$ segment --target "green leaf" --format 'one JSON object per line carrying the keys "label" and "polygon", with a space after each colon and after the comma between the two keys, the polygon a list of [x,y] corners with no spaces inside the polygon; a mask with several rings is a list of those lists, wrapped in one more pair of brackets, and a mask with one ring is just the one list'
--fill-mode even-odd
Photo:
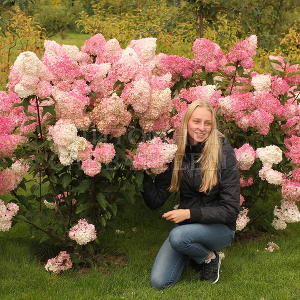
{"label": "green leaf", "polygon": [[106,201],[105,196],[103,193],[98,193],[96,197],[98,202],[100,205],[100,206],[103,210],[107,210],[106,209],[109,203]]}
{"label": "green leaf", "polygon": [[43,117],[46,113],[50,113],[53,117],[54,116],[56,115],[54,106],[45,106],[44,108],[43,106],[43,111],[42,115]]}
{"label": "green leaf", "polygon": [[106,220],[102,215],[100,218],[101,225],[104,227],[106,227]]}
{"label": "green leaf", "polygon": [[76,214],[79,214],[89,209],[91,205],[90,202],[85,203],[81,204],[76,208]]}
{"label": "green leaf", "polygon": [[73,188],[73,192],[82,193],[87,192],[85,191],[89,190],[90,186],[90,181],[88,179],[84,179],[86,180],[81,181],[79,185],[78,186]]}
{"label": "green leaf", "polygon": [[67,173],[68,174],[64,174],[60,179],[61,179],[61,183],[64,188],[65,188],[71,183],[72,179],[71,175]]}

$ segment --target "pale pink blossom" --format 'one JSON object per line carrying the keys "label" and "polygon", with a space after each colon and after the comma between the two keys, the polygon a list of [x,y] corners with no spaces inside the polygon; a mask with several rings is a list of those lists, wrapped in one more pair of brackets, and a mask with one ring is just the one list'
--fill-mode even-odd
{"label": "pale pink blossom", "polygon": [[281,185],[281,184],[283,180],[283,173],[280,172],[272,169],[270,167],[264,166],[259,172],[259,176],[262,180],[266,180],[268,183],[276,185]]}
{"label": "pale pink blossom", "polygon": [[85,220],[87,219],[79,219],[78,223],[72,227],[69,231],[69,235],[70,239],[75,240],[77,244],[82,245],[84,245],[90,242],[96,240],[97,236],[94,224],[90,224]]}
{"label": "pale pink blossom", "polygon": [[248,212],[248,208],[243,208],[239,213],[238,218],[237,216],[236,226],[236,230],[239,231],[243,230],[246,226],[250,220],[251,219],[247,216]]}
{"label": "pale pink blossom", "polygon": [[115,155],[116,152],[113,144],[111,143],[98,143],[92,154],[96,160],[100,163],[106,163],[106,164],[110,163],[113,159]]}
{"label": "pale pink blossom", "polygon": [[177,145],[173,144],[164,143],[161,139],[156,137],[150,141],[139,143],[136,153],[133,157],[133,167],[136,169],[143,170],[150,169],[155,171],[155,173],[161,172],[166,169],[166,164],[172,161],[177,150]]}
{"label": "pale pink blossom", "polygon": [[48,272],[52,272],[56,274],[59,274],[60,272],[68,270],[72,268],[72,261],[70,255],[65,251],[60,251],[60,253],[55,257],[48,260],[45,266],[45,268]]}
{"label": "pale pink blossom", "polygon": [[101,164],[96,160],[88,159],[83,161],[82,162],[82,169],[86,175],[92,177],[100,173],[101,171]]}
{"label": "pale pink blossom", "polygon": [[244,144],[243,146],[239,148],[234,148],[235,152],[238,163],[239,168],[242,170],[249,170],[253,164],[255,160],[256,156],[256,153],[252,146],[251,146],[248,144]]}
{"label": "pale pink blossom", "polygon": [[128,126],[130,122],[132,117],[126,106],[120,97],[115,94],[114,93],[111,97],[102,99],[99,103],[96,104],[91,114],[92,119],[97,128],[101,133],[106,134],[110,134],[114,136],[114,137],[118,137],[126,133],[126,126]]}
{"label": "pale pink blossom", "polygon": [[156,49],[156,38],[141,38],[143,39],[136,40],[132,40],[129,45],[132,49],[134,49],[138,56],[141,61],[148,61],[154,58]]}
{"label": "pale pink blossom", "polygon": [[269,74],[258,74],[254,76],[253,75],[251,82],[255,90],[255,92],[259,93],[261,92],[266,93],[270,92],[271,88],[271,75]]}
{"label": "pale pink blossom", "polygon": [[0,198],[0,231],[9,231],[9,230],[11,227],[12,222],[12,218],[16,215],[19,210],[19,206],[16,204],[12,202],[11,202],[6,205]]}

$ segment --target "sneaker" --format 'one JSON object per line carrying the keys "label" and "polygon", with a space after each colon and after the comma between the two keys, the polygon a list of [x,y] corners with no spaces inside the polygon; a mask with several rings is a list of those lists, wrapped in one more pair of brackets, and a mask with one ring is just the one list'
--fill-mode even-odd
{"label": "sneaker", "polygon": [[208,262],[203,263],[203,267],[202,280],[210,281],[213,283],[217,283],[219,279],[220,267],[221,263],[221,259],[218,253],[216,252],[214,252],[216,257]]}

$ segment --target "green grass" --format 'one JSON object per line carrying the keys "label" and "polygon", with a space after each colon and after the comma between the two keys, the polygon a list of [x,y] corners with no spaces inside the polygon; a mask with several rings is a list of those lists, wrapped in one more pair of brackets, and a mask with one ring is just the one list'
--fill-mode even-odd
{"label": "green grass", "polygon": [[[214,285],[207,282],[198,282],[198,275],[194,270],[187,268],[180,282],[173,287],[160,291],[150,288],[149,279],[151,267],[156,254],[172,225],[159,218],[162,211],[152,211],[145,207],[141,200],[134,208],[129,204],[120,209],[119,217],[112,222],[106,232],[99,235],[104,249],[116,253],[125,253],[128,259],[126,266],[114,268],[107,275],[95,269],[86,274],[74,272],[67,272],[61,275],[48,274],[39,262],[35,254],[39,246],[32,237],[28,228],[21,225],[16,226],[9,232],[0,234],[0,300],[13,299],[135,299],[214,299],[218,300],[228,299],[287,300],[300,299],[300,229],[298,224],[291,224],[287,230],[275,236],[266,236],[254,241],[235,242],[224,250],[226,256],[223,262],[220,282]],[[268,241],[275,241],[281,249],[271,253],[264,250]],[[116,229],[124,230],[125,234],[115,234]],[[137,227],[137,232],[132,231],[132,227]]]}
{"label": "green grass", "polygon": [[56,34],[48,39],[53,40],[59,43],[59,44],[74,45],[78,46],[79,48],[83,45],[85,41],[91,37],[92,35],[87,34],[75,33],[70,32],[66,32],[64,38],[62,38],[60,34]]}

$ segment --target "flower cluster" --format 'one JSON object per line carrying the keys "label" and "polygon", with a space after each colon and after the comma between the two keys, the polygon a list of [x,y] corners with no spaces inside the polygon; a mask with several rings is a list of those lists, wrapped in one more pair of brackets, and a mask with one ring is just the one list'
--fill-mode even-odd
{"label": "flower cluster", "polygon": [[288,222],[289,223],[300,222],[300,213],[298,208],[295,202],[291,201],[283,200],[282,199],[280,208],[276,207],[275,205],[274,214],[275,217],[272,223],[272,226],[277,230],[282,230],[286,228]]}
{"label": "flower cluster", "polygon": [[70,255],[65,251],[60,251],[60,253],[55,257],[48,260],[45,266],[45,269],[49,272],[54,272],[52,273],[58,274],[63,271],[65,271],[71,269],[73,265]]}
{"label": "flower cluster", "polygon": [[24,98],[33,95],[43,98],[50,96],[52,91],[52,85],[50,84],[50,80],[53,79],[53,76],[46,66],[38,58],[35,53],[27,51],[20,54],[17,58],[11,70],[9,77],[10,82],[8,86],[10,91],[14,91],[19,97]]}
{"label": "flower cluster", "polygon": [[268,167],[271,168],[273,164],[277,164],[281,162],[282,160],[282,151],[278,146],[274,145],[270,145],[262,148],[257,148],[256,153],[257,157],[261,160],[264,167]]}
{"label": "flower cluster", "polygon": [[243,230],[246,226],[250,220],[250,219],[247,215],[249,210],[248,208],[244,208],[244,209],[240,211],[236,222],[236,230],[239,231]]}
{"label": "flower cluster", "polygon": [[89,224],[85,219],[79,219],[78,224],[73,226],[69,231],[69,235],[70,239],[75,240],[77,244],[82,245],[84,245],[90,242],[95,240],[97,236],[96,233],[95,227],[93,224]]}
{"label": "flower cluster", "polygon": [[48,138],[54,142],[53,147],[53,151],[57,153],[59,157],[61,164],[66,165],[70,165],[73,161],[78,159],[78,154],[80,151],[84,151],[87,146],[87,141],[82,137],[77,137],[77,129],[75,125],[68,120],[59,119],[54,126],[48,126]]}
{"label": "flower cluster", "polygon": [[97,127],[98,131],[104,134],[110,134],[115,137],[118,137],[122,135],[126,132],[126,126],[128,126],[132,118],[131,114],[127,110],[126,106],[120,97],[115,94],[114,93],[111,97],[100,100],[95,106],[91,114],[92,119]]}
{"label": "flower cluster", "polygon": [[243,146],[237,149],[237,148],[234,149],[238,163],[239,169],[244,170],[249,170],[253,164],[255,160],[256,156],[256,153],[254,149],[248,144],[244,144]]}
{"label": "flower cluster", "polygon": [[133,168],[140,170],[144,170],[151,169],[152,173],[158,174],[166,170],[167,166],[166,164],[172,161],[177,150],[177,146],[174,144],[169,144],[164,142],[159,138],[155,138],[147,142],[139,143],[136,153],[133,157]]}
{"label": "flower cluster", "polygon": [[12,166],[1,171],[0,172],[0,195],[6,194],[7,193],[15,189],[20,183],[28,171],[30,167],[28,163],[25,163],[25,161],[21,159],[12,164]]}
{"label": "flower cluster", "polygon": [[16,204],[11,202],[6,205],[5,204],[0,198],[0,231],[9,231],[9,230],[11,227],[12,222],[12,218],[16,215],[19,209],[19,206]]}

